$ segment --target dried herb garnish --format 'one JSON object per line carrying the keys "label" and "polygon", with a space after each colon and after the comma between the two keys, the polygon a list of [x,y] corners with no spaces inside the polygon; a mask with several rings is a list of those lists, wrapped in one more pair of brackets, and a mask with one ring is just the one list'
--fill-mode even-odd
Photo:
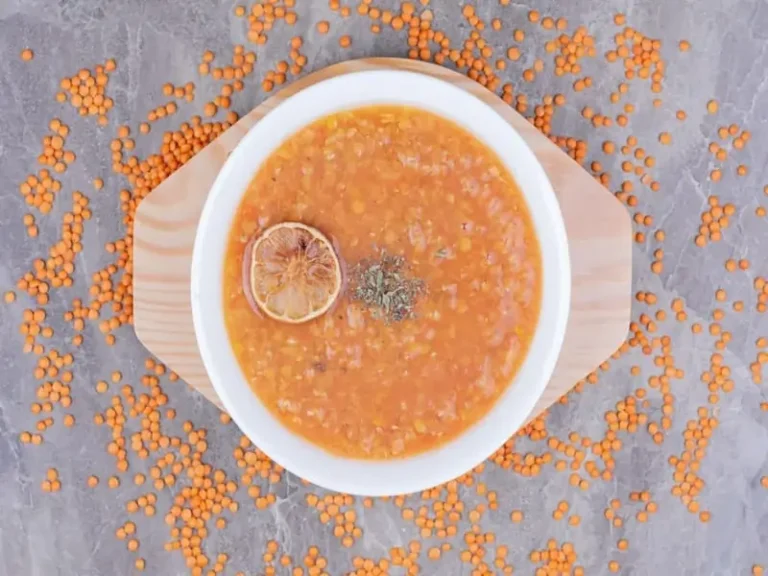
{"label": "dried herb garnish", "polygon": [[405,260],[403,256],[394,256],[382,251],[379,258],[363,260],[352,269],[351,276],[352,299],[360,302],[369,309],[374,317],[383,319],[388,322],[397,322],[414,317],[414,308],[417,300],[426,290],[425,284],[422,280],[408,277],[404,274]]}

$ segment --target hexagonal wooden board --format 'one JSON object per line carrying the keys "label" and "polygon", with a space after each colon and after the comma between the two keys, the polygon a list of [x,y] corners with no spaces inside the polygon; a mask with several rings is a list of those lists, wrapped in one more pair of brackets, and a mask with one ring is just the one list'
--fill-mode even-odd
{"label": "hexagonal wooden board", "polygon": [[572,298],[569,321],[560,357],[547,389],[529,418],[533,418],[548,407],[619,347],[626,337],[631,309],[631,271],[632,229],[628,213],[612,194],[524,118],[487,89],[459,73],[429,63],[393,58],[372,58],[339,63],[306,76],[273,95],[245,116],[154,190],[139,206],[135,217],[134,252],[134,322],[138,337],[151,352],[211,401],[221,407],[201,360],[194,333],[190,297],[190,268],[197,223],[210,188],[227,156],[251,127],[284,99],[314,83],[335,76],[363,70],[386,68],[403,69],[436,77],[466,90],[491,106],[522,135],[545,169],[559,200],[568,236],[572,270]]}

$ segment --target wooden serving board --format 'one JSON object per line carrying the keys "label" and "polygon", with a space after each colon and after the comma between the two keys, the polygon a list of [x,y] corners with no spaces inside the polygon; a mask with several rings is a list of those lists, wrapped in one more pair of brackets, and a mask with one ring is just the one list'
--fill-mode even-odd
{"label": "wooden serving board", "polygon": [[197,224],[209,190],[228,155],[250,128],[280,102],[304,88],[327,78],[358,71],[385,68],[408,70],[439,78],[463,89],[490,105],[521,134],[546,171],[560,203],[568,235],[572,272],[572,299],[569,320],[561,353],[549,385],[528,420],[532,419],[556,401],[621,345],[627,333],[631,306],[631,256],[632,228],[628,213],[618,201],[590,175],[524,118],[487,89],[461,74],[433,64],[396,58],[370,58],[339,63],[306,76],[272,96],[245,116],[155,189],[139,206],[135,219],[134,244],[134,323],[138,338],[156,356],[211,401],[222,407],[209,380],[199,354],[194,332],[190,296],[190,269]]}

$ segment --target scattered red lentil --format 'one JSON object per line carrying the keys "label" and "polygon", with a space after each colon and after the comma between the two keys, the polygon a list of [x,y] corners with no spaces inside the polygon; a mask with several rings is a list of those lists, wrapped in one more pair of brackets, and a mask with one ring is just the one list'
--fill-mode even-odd
{"label": "scattered red lentil", "polygon": [[[256,509],[266,509],[278,501],[269,486],[280,481],[284,471],[242,437],[232,455],[242,475],[238,483],[203,461],[208,447],[207,433],[184,421],[182,437],[170,436],[163,427],[177,416],[159,384],[167,369],[150,357],[145,363],[146,374],[132,387],[118,371],[110,375],[115,389],[107,407],[93,416],[94,424],[108,426],[112,441],[106,446],[120,474],[128,471],[129,453],[149,462],[149,474],[133,473],[134,484],[159,491],[179,484],[169,510],[162,513],[171,533],[165,549],[181,551],[192,574],[221,573],[228,559],[226,553],[209,556],[201,551],[209,519],[217,529],[227,528],[223,513],[235,513],[240,505],[232,497],[241,488]],[[163,135],[161,148],[146,158],[138,159],[129,127],[120,127],[110,147],[113,171],[129,183],[118,195],[127,232],[104,246],[114,261],[93,274],[87,301],[74,300],[64,319],[74,328],[73,345],[81,345],[86,321],[96,322],[108,345],[115,343],[115,330],[132,322],[132,223],[137,205],[156,186],[237,120],[230,98],[245,88],[243,80],[254,72],[255,54],[235,45],[231,64],[215,65],[216,54],[206,50],[197,71],[221,83],[218,96],[200,108],[210,122],[195,117]],[[660,445],[670,429],[675,411],[671,381],[684,377],[673,356],[671,338],[658,333],[668,315],[651,292],[638,292],[636,299],[645,307],[615,358],[635,347],[653,359],[661,374],[644,377],[637,363],[630,368],[631,377],[648,381],[605,413],[605,435],[593,439],[573,433],[560,440],[546,430],[546,413],[523,428],[490,458],[495,465],[525,477],[537,477],[548,465],[559,471],[570,470],[569,485],[586,491],[592,481],[611,481],[615,464],[612,456],[623,448],[620,434],[645,430]],[[453,45],[445,33],[434,28],[432,11],[407,2],[392,12],[361,1],[356,13],[371,20],[374,34],[384,26],[407,33],[408,57],[442,63],[449,61],[474,80],[494,91],[521,113],[531,113],[531,123],[578,161],[589,164],[599,181],[608,186],[609,177],[598,160],[588,162],[586,141],[550,133],[554,112],[565,103],[565,94],[544,95],[540,103],[531,101],[495,74],[507,68],[507,60],[493,57],[493,49],[483,35],[487,25],[470,4],[461,9],[471,29],[463,45]],[[481,575],[495,569],[511,574],[506,545],[492,546],[496,535],[479,530],[483,515],[500,507],[494,491],[475,479],[481,467],[458,480],[422,493],[422,506],[394,498],[404,520],[413,523],[422,538],[455,538],[461,518],[473,523],[458,554]],[[627,127],[636,107],[626,101],[632,79],[649,79],[652,92],[660,93],[666,66],[661,57],[661,42],[626,26],[626,16],[616,13],[613,23],[621,28],[605,60],[624,63],[624,79],[610,96],[611,104],[620,103],[622,114],[601,114],[586,106],[581,113],[595,128]],[[76,191],[71,211],[67,211],[50,256],[35,261],[16,286],[45,307],[51,290],[72,284],[76,255],[82,251],[83,226],[91,215],[87,197]],[[40,383],[30,410],[41,417],[71,403],[71,355],[47,349],[41,342],[54,336],[43,309],[29,310],[21,324],[25,351],[39,358],[32,374]],[[705,483],[697,474],[707,442],[718,423],[711,408],[700,408],[698,421],[690,420],[683,434],[684,452],[670,459],[675,482],[671,492],[703,523],[712,519],[697,499]],[[555,76],[571,74],[573,91],[588,90],[594,81],[581,73],[582,59],[595,57],[596,40],[582,25],[568,35],[568,21],[529,10],[528,21],[559,35],[545,44],[545,52],[553,54]],[[45,167],[18,187],[30,210],[49,215],[61,186],[50,173],[62,173],[77,157],[64,147],[70,129],[57,119],[51,121],[38,162]],[[97,115],[102,126],[113,103],[104,92],[116,62],[110,61],[62,80],[58,101],[69,101],[82,116]],[[363,536],[352,496],[309,493],[305,500],[342,546],[350,547]],[[242,18],[248,42],[262,45],[279,21],[289,26],[297,22],[293,0],[234,6],[235,17]],[[437,541],[424,548],[415,540],[377,560],[354,557],[355,574],[386,574],[391,564],[416,574],[420,554],[439,562],[452,543]],[[651,270],[662,273],[665,235],[637,206],[642,198],[628,179],[615,195],[633,209],[637,241],[654,242]],[[621,170],[655,192],[659,187],[649,173],[656,162],[631,136],[623,146],[606,140],[601,148],[606,155],[622,154]],[[294,575],[322,575],[328,563],[313,545],[298,564],[270,540],[262,559],[270,575],[278,562]],[[572,544],[549,540],[545,549],[531,551],[530,560],[539,565],[536,574],[557,570],[583,574]],[[720,240],[736,209],[711,195],[694,241],[699,247]],[[263,76],[262,88],[266,93],[300,75],[307,63],[300,36],[290,40],[290,53]],[[715,353],[702,381],[709,387],[711,405],[734,388],[730,370]],[[148,135],[152,123],[179,113],[176,101],[169,101],[150,110],[138,133]],[[731,337],[722,324],[727,307],[714,309],[708,328],[719,351]],[[157,496],[152,491],[126,503],[127,513],[157,514]],[[634,511],[637,522],[647,522],[657,509],[648,492],[630,493],[630,501],[645,507]],[[733,150],[743,150],[752,135],[732,124],[717,131],[722,140],[731,139]],[[194,83],[178,86],[166,82],[160,92],[170,99],[194,101]],[[54,418],[46,417],[37,422],[37,433],[19,432],[19,441],[38,446]],[[533,81],[550,66],[526,50],[529,65],[521,74],[524,81]],[[501,52],[513,63],[523,58],[524,29],[515,29],[510,36],[517,44]],[[128,522],[115,531],[131,551],[139,550],[135,524]],[[562,500],[551,515],[577,528],[582,520]],[[546,443],[548,450],[536,454],[516,451],[516,439]],[[610,365],[607,361],[577,384],[574,393],[596,383]],[[605,515],[617,529],[632,516],[619,517],[620,501],[615,500]],[[62,487],[56,471],[51,468],[40,486],[54,493]],[[649,387],[661,394],[660,415],[650,419]],[[42,234],[33,214],[24,215],[24,227],[31,238]],[[467,510],[459,491],[471,489],[483,503]],[[672,300],[671,309],[679,323],[688,321],[682,300]],[[726,271],[750,270],[748,259],[727,260]],[[765,280],[755,287],[760,312],[768,302]],[[726,162],[728,150],[713,141],[709,149],[717,161]],[[350,16],[350,8],[332,0],[328,8],[344,17]],[[768,359],[767,352],[758,352],[753,380]],[[94,387],[100,395],[110,392],[107,380],[99,380]],[[716,166],[709,176],[714,183],[721,180],[724,166]],[[320,35],[329,33],[330,24],[323,20],[314,27]],[[505,28],[502,19],[492,19],[489,28],[498,32]],[[669,131],[658,134],[660,144],[673,145]],[[510,512],[511,523],[523,522],[522,510]],[[61,418],[66,427],[75,425],[75,417],[67,413]],[[120,475],[108,478],[109,488],[120,487]],[[140,432],[128,432],[127,420],[134,419]],[[727,303],[725,290],[718,290],[714,300]],[[714,99],[706,105],[710,115],[719,111]],[[86,485],[95,489],[100,479],[89,475]],[[342,35],[338,45],[349,48],[352,38]],[[620,572],[619,561],[610,560],[609,571]],[[364,509],[374,508],[375,499],[362,499]],[[144,558],[135,558],[136,570],[145,570]],[[4,301],[14,303],[17,294],[8,290]],[[93,178],[94,190],[103,189],[103,179]],[[621,552],[629,548],[624,537],[616,545]],[[748,167],[739,164],[735,173],[746,176]],[[691,44],[681,39],[678,49],[688,51]],[[691,332],[702,333],[702,324],[692,323]],[[733,302],[733,311],[743,309],[743,302]],[[222,412],[220,422],[227,425],[231,419]],[[680,109],[675,118],[685,120],[687,115]],[[758,339],[755,346],[763,350],[766,341]],[[755,215],[766,215],[759,205]],[[760,483],[768,489],[767,476]]]}

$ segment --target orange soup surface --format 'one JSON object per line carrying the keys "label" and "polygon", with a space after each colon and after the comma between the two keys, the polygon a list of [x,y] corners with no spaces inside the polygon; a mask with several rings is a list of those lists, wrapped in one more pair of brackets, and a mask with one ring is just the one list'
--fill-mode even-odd
{"label": "orange soup surface", "polygon": [[[509,385],[525,357],[539,317],[542,278],[540,249],[526,203],[512,176],[494,152],[467,131],[448,120],[420,109],[396,106],[370,106],[337,113],[306,126],[283,142],[263,163],[250,184],[233,221],[226,254],[223,303],[229,339],[244,376],[262,403],[290,430],[332,454],[361,459],[402,458],[432,449],[460,435],[485,415]],[[301,222],[316,228],[333,241],[347,281],[333,307],[321,316],[303,324],[287,324],[259,314],[252,306],[243,272],[248,244],[269,226],[286,221]],[[397,257],[403,266],[397,273],[422,285],[410,315],[393,320],[358,298],[352,272],[377,259]]]}

